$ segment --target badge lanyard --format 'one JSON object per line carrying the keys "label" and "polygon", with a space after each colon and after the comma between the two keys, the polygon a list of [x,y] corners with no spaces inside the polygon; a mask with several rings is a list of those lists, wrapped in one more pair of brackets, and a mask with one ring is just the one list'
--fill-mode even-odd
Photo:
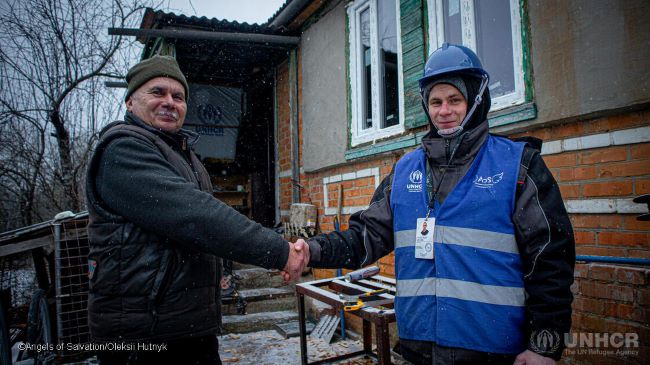
{"label": "badge lanyard", "polygon": [[435,199],[441,183],[440,181],[434,191],[433,186],[433,180],[432,171],[427,158],[426,165],[426,183],[427,195],[429,199],[427,211],[425,218],[416,218],[415,241],[415,259],[426,259],[430,260],[434,259],[435,217],[430,217],[431,212],[435,210]]}
{"label": "badge lanyard", "polygon": [[[464,132],[459,138],[451,153],[447,164],[444,168],[436,187],[433,189],[434,182],[433,179],[433,170],[430,164],[427,156],[425,156],[426,178],[426,186],[428,201],[427,213],[424,219],[420,218],[416,219],[415,242],[415,259],[434,259],[435,219],[436,221],[435,206],[437,196],[447,171],[454,156],[462,140],[467,135]],[[431,211],[434,211],[434,217],[430,218]],[[430,227],[428,222],[430,219]]]}

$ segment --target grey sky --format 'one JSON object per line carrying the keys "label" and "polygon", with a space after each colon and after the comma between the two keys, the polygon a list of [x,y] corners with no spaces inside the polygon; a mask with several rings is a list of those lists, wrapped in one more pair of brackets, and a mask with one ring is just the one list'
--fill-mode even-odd
{"label": "grey sky", "polygon": [[205,16],[209,18],[226,19],[224,20],[253,23],[263,23],[267,20],[284,4],[285,0],[163,0],[161,10],[189,16]]}

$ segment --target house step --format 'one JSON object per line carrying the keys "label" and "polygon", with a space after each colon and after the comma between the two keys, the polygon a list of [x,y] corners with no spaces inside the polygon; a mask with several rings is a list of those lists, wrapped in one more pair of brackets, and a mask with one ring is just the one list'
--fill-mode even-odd
{"label": "house step", "polygon": [[244,333],[270,330],[274,328],[275,324],[279,324],[294,321],[298,319],[298,315],[296,311],[290,310],[288,311],[265,312],[243,315],[227,315],[223,316],[223,333]]}
{"label": "house step", "polygon": [[234,270],[233,274],[237,277],[236,282],[238,288],[247,289],[270,287],[276,288],[285,286],[281,275],[275,271],[269,270],[263,268],[253,267],[255,268],[250,268]]}
{"label": "house step", "polygon": [[[280,288],[261,288],[242,290],[239,291],[240,296],[246,303],[246,313],[251,313],[268,312],[290,310],[296,310],[296,305],[295,296],[293,287],[284,287]],[[222,300],[222,313],[227,314],[238,314],[237,301],[234,299],[226,298]]]}

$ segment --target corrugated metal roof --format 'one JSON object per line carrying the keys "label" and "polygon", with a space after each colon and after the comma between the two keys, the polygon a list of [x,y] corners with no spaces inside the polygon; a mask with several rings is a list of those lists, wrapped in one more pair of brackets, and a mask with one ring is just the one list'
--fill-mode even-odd
{"label": "corrugated metal roof", "polygon": [[[187,78],[193,82],[218,83],[240,83],[248,79],[256,73],[272,67],[286,57],[286,52],[296,46],[269,42],[256,43],[243,41],[198,40],[194,39],[169,39],[175,44],[176,52],[176,57]],[[140,29],[164,29],[195,30],[212,32],[241,33],[286,36],[285,30],[275,30],[270,28],[265,24],[250,24],[212,18],[180,15],[148,8],[145,12]],[[145,44],[145,54],[154,47],[157,38],[151,37],[137,38]]]}
{"label": "corrugated metal roof", "polygon": [[149,7],[146,11],[141,28],[150,28],[155,29],[165,27],[175,27],[179,26],[185,28],[208,30],[216,30],[226,32],[255,33],[262,34],[276,34],[264,24],[250,24],[246,22],[240,23],[240,22],[214,18],[191,16],[187,16],[183,14],[176,14],[172,12],[165,12],[160,10],[155,11]]}
{"label": "corrugated metal roof", "polygon": [[295,0],[286,0],[284,3],[264,24],[268,24],[272,22],[288,5],[294,1]]}

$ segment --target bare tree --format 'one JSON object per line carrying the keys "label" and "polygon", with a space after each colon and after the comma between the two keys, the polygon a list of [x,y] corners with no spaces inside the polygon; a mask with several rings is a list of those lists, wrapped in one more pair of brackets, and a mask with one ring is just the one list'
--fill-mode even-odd
{"label": "bare tree", "polygon": [[132,46],[133,40],[120,37],[109,37],[106,29],[110,27],[129,27],[136,24],[147,0],[9,0],[0,4],[0,217],[5,229],[32,223],[51,216],[52,212],[64,210],[79,211],[83,206],[83,175],[88,157],[99,127],[114,119],[121,105],[120,98],[122,92],[105,88],[102,83],[108,78],[121,78],[138,49]]}

